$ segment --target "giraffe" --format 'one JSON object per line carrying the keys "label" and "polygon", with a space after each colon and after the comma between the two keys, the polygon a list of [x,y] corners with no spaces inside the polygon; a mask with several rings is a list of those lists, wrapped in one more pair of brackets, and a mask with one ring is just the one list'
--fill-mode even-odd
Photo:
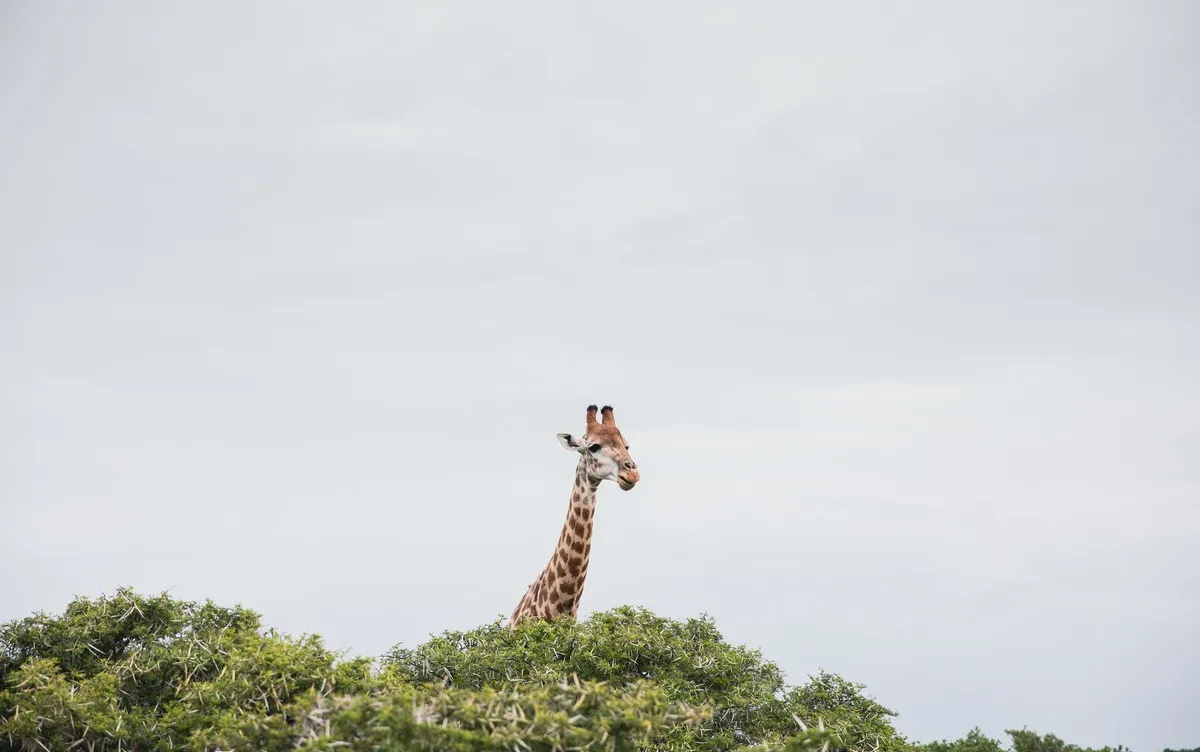
{"label": "giraffe", "polygon": [[556,434],[563,448],[580,454],[566,519],[553,554],[539,576],[528,588],[509,618],[508,628],[512,629],[526,619],[552,620],[564,616],[576,617],[589,562],[596,495],[602,480],[615,481],[624,492],[632,489],[640,479],[640,473],[629,453],[629,447],[616,424],[612,406],[604,406],[598,422],[596,405],[588,405],[586,412],[586,432],[578,438],[568,433]]}

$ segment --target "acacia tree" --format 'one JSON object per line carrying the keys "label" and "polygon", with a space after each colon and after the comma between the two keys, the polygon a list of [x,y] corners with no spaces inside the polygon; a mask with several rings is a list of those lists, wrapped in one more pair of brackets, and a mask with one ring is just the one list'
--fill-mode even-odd
{"label": "acacia tree", "polygon": [[[1012,741],[1011,752],[1130,752],[1125,746],[1110,747],[1106,746],[1098,749],[1081,747],[1067,743],[1053,734],[1041,735],[1029,729],[1011,730],[1006,731]],[[1005,752],[1000,740],[989,738],[979,728],[975,728],[962,738],[952,742],[948,741],[932,742],[921,746],[924,752]]]}
{"label": "acacia tree", "polygon": [[[833,731],[789,726],[768,696],[779,687],[778,670],[750,653],[721,643],[710,622],[678,623],[626,609],[583,623],[536,624],[511,633],[495,624],[471,633],[448,633],[411,652],[396,650],[381,664],[328,651],[317,636],[292,637],[263,629],[258,614],[246,609],[173,600],[165,594],[148,598],[125,588],[111,597],[75,599],[62,615],[37,614],[0,627],[0,749],[239,750],[331,749],[349,744],[357,749],[400,750],[727,749],[741,741],[784,740],[787,729],[793,749],[817,747],[837,740]],[[582,646],[566,664],[557,653],[569,643]],[[459,681],[443,681],[454,670]],[[713,714],[713,698],[723,714]]]}
{"label": "acacia tree", "polygon": [[759,651],[727,643],[709,617],[677,621],[660,617],[645,609],[621,607],[580,621],[523,622],[513,631],[496,622],[472,631],[444,633],[415,649],[394,648],[384,659],[384,675],[393,681],[414,685],[442,683],[455,687],[475,689],[513,685],[550,685],[571,679],[620,685],[646,680],[661,688],[670,701],[681,707],[705,708],[704,720],[665,728],[648,741],[654,748],[722,751],[766,743],[780,743],[806,728],[827,728],[845,748],[898,752],[911,746],[890,724],[895,713],[862,693],[863,687],[823,671],[801,687],[789,687],[777,665],[764,659]]}
{"label": "acacia tree", "polygon": [[[61,615],[38,614],[0,625],[0,752],[44,750],[281,750],[305,749],[505,751],[552,752],[579,750],[690,752],[840,750],[888,752],[1001,752],[1001,744],[975,730],[959,741],[914,745],[896,732],[891,721],[895,714],[862,692],[864,687],[823,671],[798,686],[788,686],[779,668],[756,651],[726,643],[711,619],[669,620],[643,609],[619,608],[580,621],[525,622],[512,631],[495,622],[473,630],[445,632],[412,649],[396,647],[378,661],[331,652],[316,635],[288,636],[263,627],[258,613],[242,608],[188,602],[121,589],[112,597],[74,599]],[[1122,748],[1087,751],[1049,735],[1010,730],[1013,752],[1129,752]]]}

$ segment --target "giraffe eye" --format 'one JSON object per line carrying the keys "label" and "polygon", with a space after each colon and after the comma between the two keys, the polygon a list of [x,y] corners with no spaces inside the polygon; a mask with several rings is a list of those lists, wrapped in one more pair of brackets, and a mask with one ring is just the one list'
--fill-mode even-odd
{"label": "giraffe eye", "polygon": [[600,444],[591,444],[588,448],[590,452],[596,453],[594,452],[599,452],[601,448],[602,448]]}

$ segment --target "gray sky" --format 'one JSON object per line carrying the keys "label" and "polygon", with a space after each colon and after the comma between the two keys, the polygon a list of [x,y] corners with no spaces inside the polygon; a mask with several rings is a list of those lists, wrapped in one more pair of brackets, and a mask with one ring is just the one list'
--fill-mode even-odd
{"label": "gray sky", "polygon": [[634,602],[675,618],[710,613],[729,639],[760,647],[797,682],[822,666],[865,684],[920,741],[1025,725],[1083,744],[1124,743],[1141,752],[1200,741],[1200,552],[1200,237],[1200,6],[1190,2],[922,3],[915,11],[882,4],[715,3],[207,3],[5,3],[0,10],[0,410],[0,620],[128,586],[250,606],[287,632],[319,631],[331,645],[370,654],[507,614],[548,557],[561,524],[575,463],[553,434],[580,430],[588,402],[612,403],[644,476],[634,492],[603,488],[584,612]]}

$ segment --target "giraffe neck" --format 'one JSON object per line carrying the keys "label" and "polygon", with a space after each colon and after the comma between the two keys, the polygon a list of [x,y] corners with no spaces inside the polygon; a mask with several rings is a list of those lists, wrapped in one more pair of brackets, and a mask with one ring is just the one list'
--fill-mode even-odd
{"label": "giraffe neck", "polygon": [[566,518],[554,553],[538,578],[529,588],[510,618],[510,626],[514,626],[520,621],[527,618],[551,620],[566,615],[576,617],[590,558],[592,528],[598,482],[588,478],[582,459],[577,468]]}

